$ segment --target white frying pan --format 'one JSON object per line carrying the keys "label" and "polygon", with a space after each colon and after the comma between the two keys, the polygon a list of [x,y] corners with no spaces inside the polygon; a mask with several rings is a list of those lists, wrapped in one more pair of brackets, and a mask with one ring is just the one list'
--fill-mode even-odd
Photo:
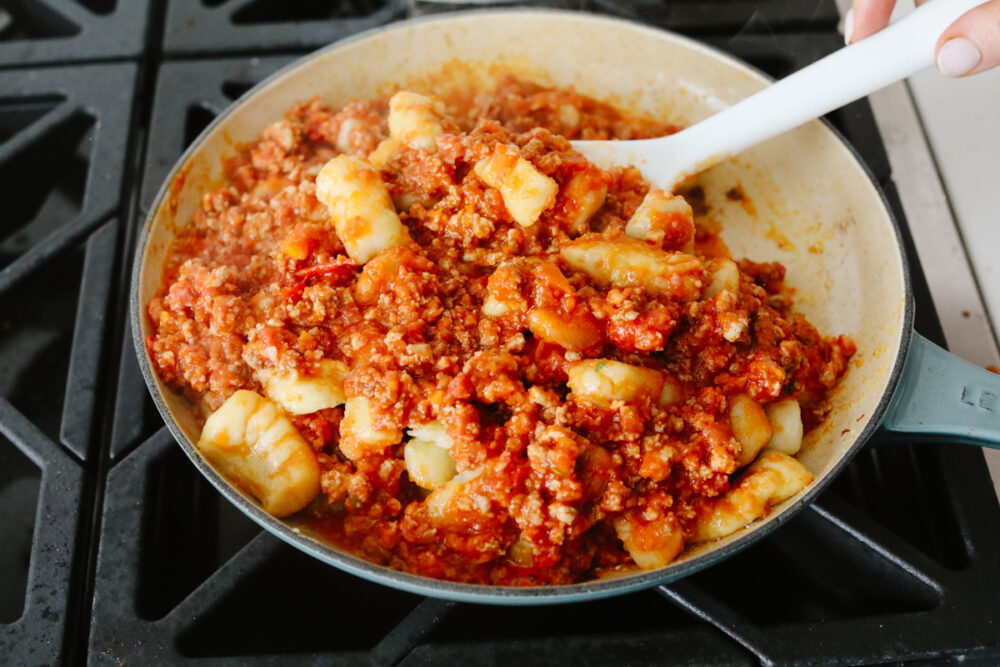
{"label": "white frying pan", "polygon": [[[159,286],[162,266],[175,229],[188,223],[204,192],[222,184],[222,161],[282,116],[293,103],[317,95],[336,108],[349,100],[391,92],[393,84],[447,96],[488,78],[499,69],[518,73],[542,83],[574,87],[582,93],[687,126],[768,85],[768,78],[735,59],[683,37],[628,22],[579,13],[517,10],[466,13],[400,23],[341,41],[303,59],[261,83],[210,125],[184,154],[161,189],[140,237],[130,292],[133,335],[141,367],[156,404],[178,442],[197,467],[229,500],[271,533],[328,563],[379,583],[425,595],[467,601],[512,604],[568,602],[619,594],[677,579],[737,552],[777,527],[814,499],[875,430],[944,435],[997,447],[1000,438],[1000,378],[964,363],[911,332],[913,304],[899,233],[881,193],[850,147],[827,125],[817,120],[750,150],[700,175],[714,217],[723,222],[722,236],[735,256],[784,263],[788,282],[796,290],[796,307],[825,334],[848,333],[859,346],[850,371],[832,396],[833,409],[825,422],[807,436],[799,459],[817,478],[808,488],[773,509],[769,516],[720,541],[693,546],[668,567],[573,585],[520,588],[481,586],[440,581],[377,566],[309,535],[305,528],[270,516],[211,467],[194,448],[200,432],[194,409],[182,396],[166,387],[153,372],[143,341],[151,328],[144,308]],[[728,200],[723,194],[739,181],[756,209]]]}

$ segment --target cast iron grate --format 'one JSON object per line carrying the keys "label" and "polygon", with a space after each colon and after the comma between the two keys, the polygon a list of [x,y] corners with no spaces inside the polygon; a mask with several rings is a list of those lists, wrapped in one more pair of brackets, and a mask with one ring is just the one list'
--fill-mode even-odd
{"label": "cast iron grate", "polygon": [[0,654],[12,664],[55,664],[67,655],[78,636],[80,568],[87,560],[86,526],[93,497],[93,457],[80,462],[94,447],[99,407],[95,389],[100,378],[111,286],[114,274],[118,221],[109,219],[81,244],[43,266],[45,280],[20,282],[0,294],[0,533],[0,565],[5,583],[0,588]]}
{"label": "cast iron grate", "polygon": [[[364,582],[310,559],[265,533],[227,504],[191,466],[151,408],[129,341],[125,340],[120,376],[95,578],[89,656],[93,663],[173,661],[196,657],[237,664],[305,660],[339,664],[404,664],[519,663],[657,664],[684,662],[710,664],[882,662],[948,657],[988,659],[1000,657],[1000,644],[994,626],[1000,616],[1000,602],[983,592],[1000,590],[1000,576],[987,556],[1000,542],[1000,510],[980,451],[951,444],[876,443],[857,456],[822,499],[775,534],[724,563],[676,584],[619,598],[563,607],[512,610],[425,599]],[[148,143],[140,209],[145,210],[175,159],[211,118],[252,84],[289,61],[288,55],[267,58],[190,61],[163,64],[160,70]],[[745,35],[711,41],[780,77],[837,47],[836,34]],[[880,137],[866,101],[830,116],[872,169],[899,220],[904,221]],[[942,336],[922,273],[914,258],[913,273],[920,331],[938,342]],[[244,628],[236,638],[225,632],[230,627]],[[261,609],[282,610],[261,618]]]}
{"label": "cast iron grate", "polygon": [[119,207],[123,176],[120,157],[126,153],[136,72],[131,64],[0,72],[0,89],[7,91],[0,101],[0,198],[6,208],[0,228],[0,536],[0,568],[4,573],[4,586],[0,587],[0,654],[13,664],[55,664],[78,648],[83,570],[88,558],[89,511],[94,501],[94,460],[103,410],[98,399],[107,336],[120,224],[111,217]]}
{"label": "cast iron grate", "polygon": [[[133,64],[0,72],[0,88],[17,94],[0,99],[0,122],[5,140],[0,145],[0,182],[4,183],[5,214],[0,227],[0,297],[6,301],[0,331],[0,394],[10,398],[50,439],[59,440],[80,459],[87,458],[92,430],[105,317],[114,271],[118,223],[98,228],[120,204],[136,70]],[[71,252],[90,236],[84,252]]]}
{"label": "cast iron grate", "polygon": [[[898,535],[898,525],[877,523],[852,505],[885,492],[885,480],[877,480],[844,500],[837,489],[763,542],[706,572],[666,587],[602,601],[559,607],[518,609],[460,604],[421,598],[371,584],[322,565],[262,532],[215,495],[163,429],[126,457],[109,474],[91,633],[92,661],[172,661],[182,658],[213,658],[244,663],[296,658],[352,665],[364,660],[379,664],[551,664],[552,660],[593,664],[655,664],[693,662],[702,664],[809,663],[819,658],[836,664],[912,660],[949,656],[984,658],[1000,655],[994,628],[998,603],[983,593],[1000,586],[987,546],[1000,538],[1000,512],[979,451],[953,445],[878,444],[850,465],[855,471],[869,475],[876,459],[893,447],[920,463],[905,470],[919,480],[919,465],[936,471],[951,489],[964,484],[958,499],[942,498],[968,559],[960,569],[951,569]],[[148,526],[171,526],[167,554]],[[915,501],[919,483],[892,488],[904,501]],[[172,471],[170,487],[157,482],[166,467]],[[148,580],[155,581],[157,601],[149,601]],[[138,548],[121,535],[142,535]],[[282,609],[281,615],[262,615],[259,609]],[[244,629],[237,637],[224,631],[233,626]]]}
{"label": "cast iron grate", "polygon": [[0,654],[11,664],[58,664],[76,626],[71,600],[73,570],[87,549],[77,541],[81,518],[88,501],[84,492],[84,471],[80,464],[45,435],[5,400],[0,398],[0,528],[4,537],[0,558],[4,568],[4,586],[0,593]]}
{"label": "cast iron grate", "polygon": [[152,2],[148,0],[5,0],[0,6],[0,67],[42,63],[135,57],[142,53],[145,47]]}
{"label": "cast iron grate", "polygon": [[406,9],[404,0],[278,0],[168,0],[164,38],[164,50],[169,55],[219,53],[253,53],[314,48],[403,17]]}
{"label": "cast iron grate", "polygon": [[0,100],[0,122],[5,140],[0,145],[0,169],[4,170],[4,201],[7,208],[0,230],[0,292],[28,274],[57,253],[75,244],[107,217],[119,203],[133,97],[136,68],[131,63],[34,70],[12,70],[0,72],[0,88],[6,92]]}

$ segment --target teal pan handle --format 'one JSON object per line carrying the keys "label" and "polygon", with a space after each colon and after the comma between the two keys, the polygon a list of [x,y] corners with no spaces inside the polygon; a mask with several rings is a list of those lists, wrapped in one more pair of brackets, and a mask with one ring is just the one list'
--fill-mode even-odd
{"label": "teal pan handle", "polygon": [[881,424],[884,430],[897,435],[911,437],[944,437],[950,440],[1000,449],[1000,376],[965,362],[918,334],[914,333],[895,394]]}

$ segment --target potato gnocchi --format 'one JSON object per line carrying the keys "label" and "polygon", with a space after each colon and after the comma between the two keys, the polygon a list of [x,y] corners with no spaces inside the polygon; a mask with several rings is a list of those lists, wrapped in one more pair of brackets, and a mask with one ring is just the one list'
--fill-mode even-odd
{"label": "potato gnocchi", "polygon": [[543,212],[552,207],[555,203],[559,187],[555,181],[539,172],[537,168],[519,154],[517,148],[497,143],[492,154],[476,163],[473,169],[475,174],[487,185],[500,191],[504,203],[512,218],[522,227],[529,227],[535,224]]}
{"label": "potato gnocchi", "polygon": [[692,208],[682,196],[668,194],[660,189],[651,189],[646,195],[639,207],[631,217],[625,228],[625,233],[631,237],[651,242],[655,246],[670,250],[683,250],[689,253],[693,250],[694,230],[694,221]]}
{"label": "potato gnocchi", "polygon": [[366,262],[379,252],[388,248],[409,245],[410,238],[406,228],[401,222],[378,171],[367,160],[342,154],[326,163],[316,178],[316,195],[328,208],[337,234],[352,259],[360,263]]}
{"label": "potato gnocchi", "polygon": [[444,103],[439,99],[408,91],[399,91],[389,100],[388,124],[391,141],[431,153],[437,152],[436,137],[444,132],[443,121],[446,112]]}
{"label": "potato gnocchi", "polygon": [[771,451],[765,453],[751,465],[734,483],[729,491],[707,503],[707,510],[696,522],[694,541],[702,542],[726,537],[767,514],[771,507],[791,497],[806,487],[813,480],[813,475],[796,459],[778,452]]}
{"label": "potato gnocchi", "polygon": [[236,392],[207,419],[197,445],[200,452],[230,480],[259,500],[264,510],[277,517],[283,517],[301,510],[319,493],[320,472],[315,455],[288,419],[275,404],[251,391],[241,390]]}
{"label": "potato gnocchi", "polygon": [[561,257],[573,268],[586,273],[599,284],[620,287],[641,287],[652,295],[665,297],[679,301],[691,301],[699,298],[704,282],[704,271],[702,263],[697,257],[684,253],[664,251],[641,241],[625,236],[608,239],[595,235],[587,235],[565,245],[560,252]]}
{"label": "potato gnocchi", "polygon": [[343,384],[350,369],[343,362],[324,359],[319,362],[315,375],[305,375],[297,371],[279,371],[268,368],[257,371],[258,378],[264,387],[266,396],[291,414],[306,414],[343,405],[346,400]]}

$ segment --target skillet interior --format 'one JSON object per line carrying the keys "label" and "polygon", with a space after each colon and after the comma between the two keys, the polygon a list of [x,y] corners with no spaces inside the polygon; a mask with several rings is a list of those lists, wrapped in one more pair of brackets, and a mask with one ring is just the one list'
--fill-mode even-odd
{"label": "skillet interior", "polygon": [[[250,516],[283,539],[339,567],[407,590],[454,599],[521,604],[567,601],[619,593],[682,576],[706,565],[770,531],[822,488],[850,452],[877,424],[909,331],[907,277],[896,229],[875,186],[850,149],[825,125],[816,121],[758,147],[699,176],[713,211],[709,217],[723,223],[722,235],[735,257],[780,261],[788,268],[787,283],[796,289],[796,305],[824,334],[849,333],[859,346],[854,366],[833,396],[833,409],[826,422],[807,437],[800,459],[817,477],[816,483],[776,508],[769,517],[719,542],[695,547],[668,568],[577,585],[520,589],[455,584],[389,571],[314,540],[289,523],[268,516],[205,463],[193,446],[200,428],[190,404],[163,385],[153,373],[142,341],[151,330],[143,308],[158,289],[162,264],[174,229],[187,223],[205,191],[221,184],[221,161],[251,140],[295,102],[317,95],[336,107],[354,98],[390,92],[396,82],[423,92],[455,93],[455,72],[487,80],[496,66],[456,67],[452,61],[495,63],[544,83],[575,87],[579,92],[688,125],[767,85],[766,78],[729,57],[684,38],[623,21],[577,13],[521,10],[467,13],[402,23],[333,45],[266,80],[208,128],[183,157],[158,196],[140,242],[132,284],[132,325],[140,363],[159,409],[188,456],[225,495]],[[727,200],[725,192],[739,182],[753,206]],[[451,79],[429,75],[446,69]]]}

